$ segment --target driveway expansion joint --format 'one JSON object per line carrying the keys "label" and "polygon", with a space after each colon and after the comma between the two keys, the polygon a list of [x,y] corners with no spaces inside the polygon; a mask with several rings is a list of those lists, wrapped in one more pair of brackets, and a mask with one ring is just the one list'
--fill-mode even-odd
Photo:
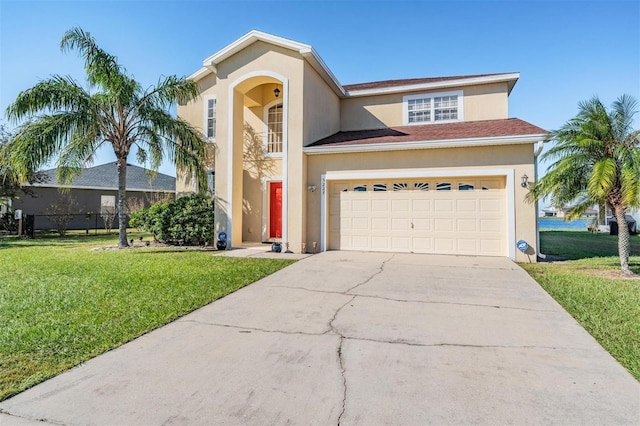
{"label": "driveway expansion joint", "polygon": [[363,298],[367,298],[384,300],[403,303],[441,304],[463,306],[484,307],[488,308],[517,310],[547,313],[561,313],[560,311],[547,309],[535,309],[512,306],[506,306],[498,305],[465,303],[433,300],[421,300],[401,299],[372,295],[351,293],[352,289],[344,291],[340,291],[320,290],[303,287],[280,285],[272,285],[269,287],[278,288],[282,288],[294,290],[299,290],[317,293],[328,294],[334,294],[352,296]]}
{"label": "driveway expansion joint", "polygon": [[4,409],[0,407],[0,414],[8,416],[22,419],[30,421],[56,425],[65,425],[65,423],[51,420],[50,419],[42,418],[37,418],[26,416],[16,414],[9,412]]}
{"label": "driveway expansion joint", "polygon": [[466,348],[489,349],[545,349],[549,350],[570,349],[575,349],[577,348],[565,347],[561,348],[553,346],[523,345],[481,345],[452,343],[421,343],[398,340],[387,340],[367,338],[348,336],[343,336],[343,339],[348,340],[369,342],[386,344],[410,346],[415,347],[457,347]]}
{"label": "driveway expansion joint", "polygon": [[465,306],[480,307],[498,309],[502,309],[519,310],[537,312],[554,313],[558,313],[558,311],[550,310],[545,310],[508,306],[495,305],[476,303],[466,303],[443,301],[431,300],[433,301],[421,300],[416,300],[402,299],[390,298],[379,296],[356,294],[357,297],[378,299],[404,303],[438,304],[452,305]]}
{"label": "driveway expansion joint", "polygon": [[238,329],[241,333],[244,330],[257,331],[267,333],[276,333],[290,335],[320,336],[328,334],[328,331],[314,333],[299,331],[289,331],[279,330],[265,329],[254,327],[236,325],[228,324],[217,323],[202,321],[188,319],[176,320],[176,322],[188,322],[198,324],[211,326],[218,327]]}

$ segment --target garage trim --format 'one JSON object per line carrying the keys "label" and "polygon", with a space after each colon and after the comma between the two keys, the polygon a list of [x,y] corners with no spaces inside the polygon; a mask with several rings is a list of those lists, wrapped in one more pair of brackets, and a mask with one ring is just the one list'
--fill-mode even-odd
{"label": "garage trim", "polygon": [[343,171],[327,172],[321,176],[321,245],[320,250],[325,252],[328,244],[327,222],[328,196],[327,186],[329,181],[340,180],[414,178],[459,177],[484,176],[500,176],[506,178],[507,210],[507,236],[508,256],[514,261],[516,257],[515,236],[515,169],[507,169],[467,168],[461,169],[453,168],[445,169],[422,169],[398,170]]}

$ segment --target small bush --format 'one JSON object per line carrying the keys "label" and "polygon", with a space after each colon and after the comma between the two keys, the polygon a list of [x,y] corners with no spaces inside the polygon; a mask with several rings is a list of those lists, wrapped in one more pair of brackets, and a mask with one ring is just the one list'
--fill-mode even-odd
{"label": "small bush", "polygon": [[129,226],[141,230],[145,230],[146,216],[147,209],[140,209],[130,213]]}
{"label": "small bush", "polygon": [[14,210],[8,208],[7,213],[0,215],[0,230],[5,231],[11,233],[17,233],[18,227],[18,221],[14,217]]}
{"label": "small bush", "polygon": [[101,206],[100,216],[103,220],[104,226],[107,234],[111,234],[112,229],[116,218],[118,215],[117,207],[113,206]]}
{"label": "small bush", "polygon": [[171,243],[181,242],[188,245],[202,244],[213,239],[214,233],[214,218],[213,203],[211,199],[203,195],[194,194],[194,195],[179,198],[173,201],[157,203],[146,209],[132,213],[129,224],[133,227],[141,228],[153,234],[156,239],[162,242]]}
{"label": "small bush", "polygon": [[74,197],[69,192],[60,192],[59,190],[57,200],[49,207],[45,211],[51,221],[55,227],[60,236],[65,236],[68,226],[71,222],[75,213],[79,211],[78,205]]}

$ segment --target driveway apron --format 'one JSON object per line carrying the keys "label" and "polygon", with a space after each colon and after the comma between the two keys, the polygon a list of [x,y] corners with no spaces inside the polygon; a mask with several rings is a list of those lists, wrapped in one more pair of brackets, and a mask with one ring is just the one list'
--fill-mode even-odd
{"label": "driveway apron", "polygon": [[285,424],[350,425],[421,424],[640,424],[640,384],[521,269],[509,259],[408,254],[343,252],[331,251],[309,257],[163,327],[0,403],[0,424]]}

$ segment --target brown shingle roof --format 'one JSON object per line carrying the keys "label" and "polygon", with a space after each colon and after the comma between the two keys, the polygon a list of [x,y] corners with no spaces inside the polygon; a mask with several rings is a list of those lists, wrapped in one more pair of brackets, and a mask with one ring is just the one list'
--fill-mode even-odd
{"label": "brown shingle roof", "polygon": [[315,142],[309,146],[324,146],[328,145],[335,146],[382,143],[449,140],[526,135],[546,134],[547,131],[532,124],[516,118],[508,119],[465,122],[441,124],[402,126],[398,127],[368,130],[340,132]]}
{"label": "brown shingle roof", "polygon": [[418,78],[408,79],[390,80],[344,85],[343,88],[347,91],[353,91],[373,89],[421,84],[431,83],[454,80],[483,77],[505,74],[503,73],[493,73],[489,74],[466,75],[458,76],[435,77],[425,78]]}

